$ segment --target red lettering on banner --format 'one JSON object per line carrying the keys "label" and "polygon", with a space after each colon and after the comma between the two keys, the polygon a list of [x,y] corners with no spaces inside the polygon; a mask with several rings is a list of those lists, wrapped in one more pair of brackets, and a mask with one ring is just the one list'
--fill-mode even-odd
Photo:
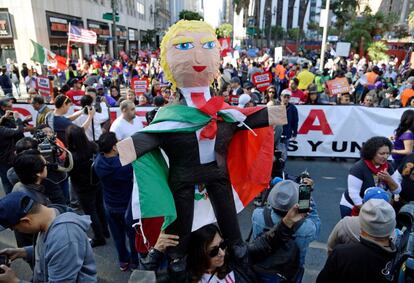
{"label": "red lettering on banner", "polygon": [[[302,134],[306,135],[310,131],[320,131],[325,135],[333,135],[332,129],[331,128],[326,118],[324,111],[320,109],[314,109],[309,112],[309,114],[303,123],[299,131],[298,130],[298,134]],[[314,124],[316,119],[318,119],[320,125]]]}

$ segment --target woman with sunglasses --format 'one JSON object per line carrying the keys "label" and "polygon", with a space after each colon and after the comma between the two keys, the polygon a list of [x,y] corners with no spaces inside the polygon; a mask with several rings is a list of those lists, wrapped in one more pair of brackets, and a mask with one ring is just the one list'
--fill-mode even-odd
{"label": "woman with sunglasses", "polygon": [[[303,219],[307,215],[298,211],[298,205],[294,205],[279,224],[250,243],[241,242],[233,243],[226,241],[223,237],[220,230],[216,225],[212,224],[207,225],[191,233],[187,261],[187,271],[178,280],[169,278],[168,282],[227,283],[227,282],[242,283],[250,283],[259,282],[256,274],[253,268],[254,264],[264,260],[291,239],[294,232],[293,226]],[[164,258],[163,254],[167,248],[178,244],[178,237],[161,233],[158,241],[153,249],[151,249],[147,257],[141,259],[142,267],[147,270],[157,270]]]}
{"label": "woman with sunglasses", "polygon": [[267,105],[268,106],[274,106],[280,104],[279,102],[278,104],[276,93],[276,88],[274,86],[270,86],[266,89],[265,94],[265,102]]}

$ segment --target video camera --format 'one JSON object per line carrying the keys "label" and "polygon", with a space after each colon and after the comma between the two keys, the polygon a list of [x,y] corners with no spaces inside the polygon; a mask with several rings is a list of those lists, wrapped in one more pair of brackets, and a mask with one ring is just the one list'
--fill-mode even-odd
{"label": "video camera", "polygon": [[[58,145],[57,142],[56,135],[50,136],[45,133],[41,130],[37,130],[34,134],[33,138],[37,141],[38,145],[38,149],[42,155],[48,163],[48,169],[60,172],[68,172],[72,170],[73,166],[73,158],[71,152],[65,148]],[[64,167],[59,164],[59,158],[64,152],[66,153],[68,162],[68,166]]]}

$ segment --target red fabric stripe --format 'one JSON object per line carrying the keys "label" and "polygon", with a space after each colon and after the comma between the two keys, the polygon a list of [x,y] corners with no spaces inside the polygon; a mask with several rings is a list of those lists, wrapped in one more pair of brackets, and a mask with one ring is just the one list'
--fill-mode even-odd
{"label": "red fabric stripe", "polygon": [[259,136],[255,137],[249,130],[239,131],[233,137],[228,150],[227,161],[228,170],[231,182],[239,197],[244,206],[248,205],[250,201],[267,187],[270,181],[273,158],[274,146],[274,136],[273,129],[270,125],[269,127],[254,129],[255,133]]}
{"label": "red fabric stripe", "polygon": [[204,94],[203,92],[191,93],[191,97],[192,101],[197,108],[201,108],[202,107],[207,103],[205,99]]}

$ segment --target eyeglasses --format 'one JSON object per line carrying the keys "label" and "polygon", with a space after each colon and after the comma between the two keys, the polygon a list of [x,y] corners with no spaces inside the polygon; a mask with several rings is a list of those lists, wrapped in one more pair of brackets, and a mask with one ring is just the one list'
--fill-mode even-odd
{"label": "eyeglasses", "polygon": [[208,253],[209,257],[213,258],[217,256],[219,253],[219,251],[220,249],[224,251],[227,247],[227,245],[226,241],[222,241],[219,245],[215,247]]}

